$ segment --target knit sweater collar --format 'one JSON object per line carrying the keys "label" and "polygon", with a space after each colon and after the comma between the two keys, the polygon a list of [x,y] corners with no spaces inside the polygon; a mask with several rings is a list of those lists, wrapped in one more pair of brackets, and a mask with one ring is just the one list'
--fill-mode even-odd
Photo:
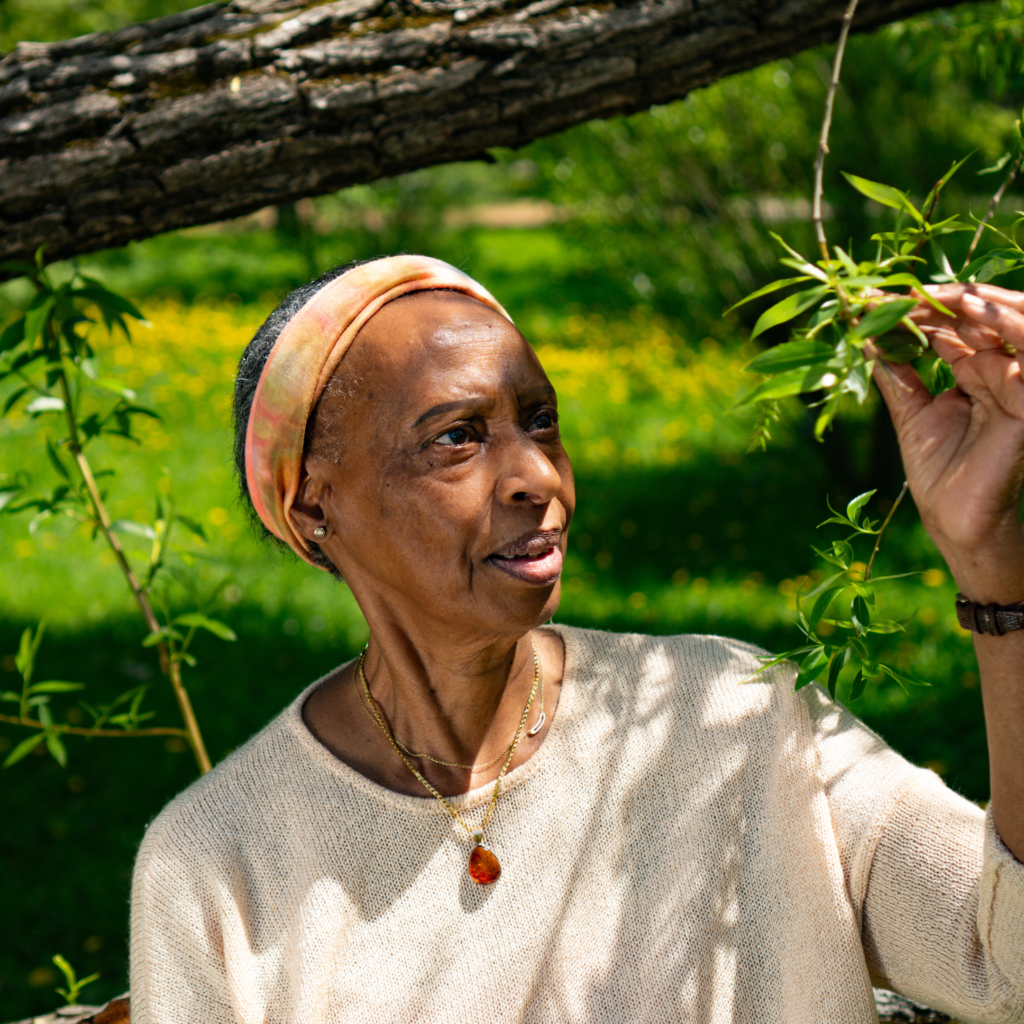
{"label": "knit sweater collar", "polygon": [[[284,724],[295,737],[310,760],[318,769],[380,802],[414,815],[446,814],[436,799],[426,794],[422,798],[398,793],[374,782],[336,757],[308,729],[302,715],[303,706],[313,692],[328,679],[348,666],[350,661],[317,680],[301,692],[284,712]],[[550,623],[546,625],[561,638],[564,646],[564,665],[560,698],[551,724],[540,748],[525,762],[507,773],[502,783],[501,793],[522,785],[539,771],[560,745],[566,724],[573,716],[577,700],[577,690],[573,678],[577,640],[575,628]],[[462,794],[445,798],[458,811],[473,809],[489,800],[493,790],[493,781]]]}

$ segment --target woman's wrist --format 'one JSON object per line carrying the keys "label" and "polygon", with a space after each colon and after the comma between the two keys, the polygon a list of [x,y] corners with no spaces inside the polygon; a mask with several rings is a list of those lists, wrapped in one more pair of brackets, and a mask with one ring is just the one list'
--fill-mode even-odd
{"label": "woman's wrist", "polygon": [[991,545],[969,549],[948,547],[938,544],[961,593],[971,601],[980,604],[1008,605],[1024,601],[1024,537],[1020,543]]}

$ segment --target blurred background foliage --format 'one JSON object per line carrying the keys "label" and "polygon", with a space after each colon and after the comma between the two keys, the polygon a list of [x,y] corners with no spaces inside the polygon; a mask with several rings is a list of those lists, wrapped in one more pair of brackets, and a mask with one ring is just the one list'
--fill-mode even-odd
{"label": "blurred background foliage", "polygon": [[[830,52],[816,49],[724,81],[674,104],[626,119],[591,123],[483,163],[438,167],[83,258],[79,265],[141,304],[153,327],[135,329],[133,343],[93,336],[104,375],[120,376],[165,418],[140,425],[141,446],[111,438],[95,457],[120,474],[108,488],[114,517],[147,519],[156,493],[170,494],[208,529],[209,577],[231,575],[218,612],[241,636],[237,645],[198,644],[192,696],[215,761],[245,739],[313,678],[355,653],[366,637],[365,624],[344,587],[252,541],[237,503],[230,461],[230,393],[237,354],[284,292],[335,263],[384,252],[425,251],[461,266],[495,291],[539,351],[561,395],[565,440],[577,470],[579,499],[558,620],[600,628],[723,633],[772,647],[793,646],[793,594],[815,564],[808,548],[826,507],[878,486],[872,514],[884,513],[903,482],[894,439],[876,401],[848,414],[820,446],[810,438],[810,417],[794,401],[766,454],[745,454],[751,422],[727,410],[748,385],[741,368],[757,351],[746,339],[758,306],[723,319],[722,309],[777,275],[772,230],[810,252],[810,177]],[[126,987],[127,900],[132,859],[145,822],[194,775],[194,763],[179,740],[72,743],[69,769],[34,756],[0,777],[0,856],[6,887],[0,960],[0,1019],[49,1010],[58,978],[49,957],[60,951],[83,973],[103,973],[84,998],[105,999]],[[889,221],[838,177],[841,169],[923,195],[956,158],[978,150],[945,193],[948,212],[983,213],[999,175],[977,176],[1003,153],[1024,96],[1021,62],[1024,0],[942,10],[850,41],[826,171],[829,235],[858,249]],[[117,572],[93,541],[67,526],[27,532],[27,517],[0,517],[0,688],[11,687],[18,632],[44,615],[50,625],[39,668],[48,677],[83,680],[96,697],[153,679],[155,666]],[[909,696],[893,686],[868,691],[855,708],[896,747],[974,799],[985,800],[988,786],[978,684],[969,637],[954,624],[953,587],[908,504],[899,511],[879,557],[884,571],[932,570],[895,587],[891,615],[917,613],[906,635],[893,638],[892,659],[935,684]],[[189,6],[168,0],[8,0],[0,8],[0,47],[115,27]],[[3,421],[3,472],[50,486],[52,472],[25,416]],[[17,281],[0,288],[0,316],[4,321],[28,292]],[[170,699],[158,688],[148,701],[166,723],[175,721]],[[1022,203],[1014,185],[996,217],[1003,224]],[[1,728],[0,755],[20,739],[13,729]]]}

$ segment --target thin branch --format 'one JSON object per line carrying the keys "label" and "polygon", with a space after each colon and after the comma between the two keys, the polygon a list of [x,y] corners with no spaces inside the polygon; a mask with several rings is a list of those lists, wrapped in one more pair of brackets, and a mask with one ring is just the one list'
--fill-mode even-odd
{"label": "thin branch", "polygon": [[906,494],[908,489],[908,482],[904,481],[903,486],[878,532],[876,542],[863,576],[865,583],[868,579],[876,556],[879,550],[883,534],[888,526],[897,508]]}
{"label": "thin branch", "polygon": [[49,730],[56,733],[93,737],[104,737],[109,738],[159,736],[179,737],[189,742],[190,738],[185,729],[170,727],[155,727],[130,730],[81,727],[62,724],[47,725],[35,719],[0,714],[0,722],[43,730]]}
{"label": "thin branch", "polygon": [[[139,606],[150,632],[158,631],[160,625],[144,590],[127,560],[122,547],[112,528],[112,523],[79,440],[77,424],[71,403],[70,390],[62,363],[57,370],[64,400],[69,433],[69,445],[87,489],[96,517],[96,522],[113,554]],[[162,670],[171,683],[185,726],[186,734],[201,773],[205,774],[212,767],[190,699],[181,677],[180,663],[172,657],[166,644],[162,643],[158,645]]]}
{"label": "thin branch", "polygon": [[828,242],[824,231],[822,210],[823,188],[823,171],[825,158],[829,150],[828,144],[835,98],[839,83],[842,63],[846,44],[854,14],[858,5],[858,0],[850,0],[843,17],[842,24],[833,61],[832,74],[826,97],[825,107],[814,168],[814,183],[812,209],[812,218],[819,247],[823,259],[827,264],[829,260]]}
{"label": "thin branch", "polygon": [[986,213],[979,223],[966,256],[961,272],[969,265],[976,247],[984,231],[985,226],[993,216],[1006,190],[1013,181],[1020,169],[1024,155],[1020,153],[1013,162],[1007,175],[997,192],[993,195]]}

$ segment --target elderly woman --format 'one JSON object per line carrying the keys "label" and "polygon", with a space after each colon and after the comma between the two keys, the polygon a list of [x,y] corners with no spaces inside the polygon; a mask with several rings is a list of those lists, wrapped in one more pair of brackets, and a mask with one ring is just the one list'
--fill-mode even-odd
{"label": "elderly woman", "polygon": [[958,317],[916,314],[960,386],[934,400],[908,366],[878,378],[895,421],[914,498],[965,596],[961,614],[976,627],[992,764],[992,805],[987,815],[902,758],[816,686],[795,693],[786,665],[740,686],[760,666],[755,648],[719,637],[614,635],[551,624],[575,501],[571,465],[559,438],[555,393],[532,349],[490,293],[452,267],[424,256],[397,256],[343,268],[294,293],[268,319],[242,357],[235,400],[242,486],[264,526],[305,560],[346,580],[368,621],[371,639],[360,657],[313,684],[262,731],[173,802],[148,830],[137,862],[132,909],[131,982],[134,1024],[341,1024],[345,1022],[765,1022],[853,1024],[875,1020],[872,979],[970,1021],[1024,1021],[1024,629],[1023,594],[1024,381],[1004,342],[1024,342],[1024,296],[989,287],[944,287],[938,294]]}

